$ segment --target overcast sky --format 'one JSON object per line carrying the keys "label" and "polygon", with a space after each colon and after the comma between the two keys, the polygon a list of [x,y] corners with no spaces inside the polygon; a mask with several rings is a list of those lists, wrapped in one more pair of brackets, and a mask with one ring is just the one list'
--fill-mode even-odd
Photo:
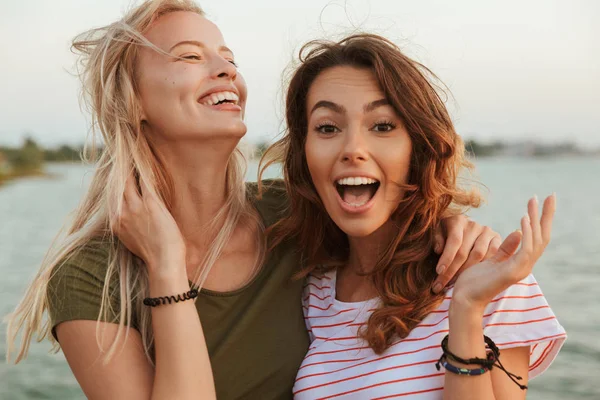
{"label": "overcast sky", "polygon": [[[548,141],[575,140],[582,145],[600,145],[600,15],[600,1],[590,0],[346,0],[206,0],[199,3],[222,30],[229,47],[233,49],[249,87],[247,118],[249,141],[270,140],[281,130],[282,72],[303,42],[315,38],[333,38],[354,28],[380,33],[401,45],[405,52],[427,65],[448,85],[454,97],[449,106],[459,131],[466,138],[519,140],[525,138]],[[86,118],[80,111],[78,101],[79,81],[72,75],[75,58],[69,51],[70,39],[82,31],[110,23],[120,17],[129,4],[129,0],[36,0],[20,1],[0,0],[2,4],[0,15],[0,144],[19,144],[26,131],[46,145],[83,143],[88,127]]]}

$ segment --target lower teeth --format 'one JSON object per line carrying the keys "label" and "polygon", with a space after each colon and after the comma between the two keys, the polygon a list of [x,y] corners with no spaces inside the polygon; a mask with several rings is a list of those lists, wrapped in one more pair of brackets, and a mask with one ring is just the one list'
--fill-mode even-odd
{"label": "lower teeth", "polygon": [[359,207],[364,205],[368,203],[368,199],[367,201],[360,203],[352,203],[344,202],[347,204],[353,207]]}

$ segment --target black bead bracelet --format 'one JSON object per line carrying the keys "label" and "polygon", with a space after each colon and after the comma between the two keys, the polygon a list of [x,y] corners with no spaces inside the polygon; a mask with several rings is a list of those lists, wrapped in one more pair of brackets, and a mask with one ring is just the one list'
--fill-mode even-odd
{"label": "black bead bracelet", "polygon": [[182,294],[179,294],[175,296],[171,295],[171,296],[151,298],[149,297],[144,299],[143,304],[147,306],[154,307],[161,305],[181,302],[184,301],[196,298],[199,293],[198,289],[192,288],[191,290]]}

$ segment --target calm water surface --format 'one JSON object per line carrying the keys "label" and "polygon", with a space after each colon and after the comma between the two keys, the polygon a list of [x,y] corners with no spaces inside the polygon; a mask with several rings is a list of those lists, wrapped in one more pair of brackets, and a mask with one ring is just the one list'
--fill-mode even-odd
{"label": "calm water surface", "polygon": [[[535,194],[541,197],[556,191],[558,196],[558,210],[553,230],[553,241],[543,257],[536,266],[534,272],[549,302],[569,336],[558,358],[546,373],[531,383],[528,400],[600,399],[600,302],[598,298],[600,283],[600,159],[523,160],[502,158],[477,161],[478,179],[488,186],[487,205],[469,214],[480,223],[492,226],[495,230],[505,235],[518,228],[520,218],[525,212],[527,199]],[[53,238],[80,200],[85,186],[91,175],[92,168],[72,165],[52,165],[48,170],[57,176],[52,179],[28,179],[15,182],[0,188],[0,315],[5,315],[13,309],[37,270],[41,260]],[[14,367],[0,363],[0,400],[49,399],[85,399],[62,354],[49,355],[49,342],[32,344],[28,359]],[[0,357],[5,358],[5,325],[0,331]],[[248,177],[254,180],[256,167],[251,165]]]}

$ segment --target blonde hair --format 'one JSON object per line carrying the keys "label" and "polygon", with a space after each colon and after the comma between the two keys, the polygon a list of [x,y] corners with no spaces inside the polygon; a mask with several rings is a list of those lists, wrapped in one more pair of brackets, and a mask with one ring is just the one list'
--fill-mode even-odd
{"label": "blonde hair", "polygon": [[[160,159],[142,133],[142,112],[137,95],[134,66],[139,46],[148,46],[161,53],[166,54],[147,40],[142,34],[161,16],[175,11],[187,11],[204,15],[203,10],[190,0],[149,0],[128,12],[121,20],[107,26],[85,32],[74,39],[71,49],[79,55],[78,69],[82,83],[82,101],[92,115],[91,144],[84,150],[86,161],[97,161],[97,168],[87,193],[75,213],[73,222],[66,226],[66,239],[52,245],[26,294],[9,319],[7,338],[8,345],[7,360],[10,361],[18,333],[22,330],[23,336],[15,363],[26,357],[33,334],[38,333],[38,341],[48,338],[53,344],[53,350],[58,351],[59,345],[53,338],[49,321],[44,322],[44,314],[48,309],[48,284],[53,275],[65,260],[97,238],[101,238],[111,244],[98,321],[109,321],[109,312],[118,315],[119,330],[105,355],[106,362],[112,357],[118,342],[126,333],[125,325],[131,326],[132,315],[139,316],[138,324],[147,357],[152,362],[153,336],[150,311],[141,303],[149,291],[147,270],[122,243],[113,239],[111,227],[121,207],[126,179],[134,170],[140,178],[164,203],[167,208],[171,208],[174,196],[173,182]],[[250,221],[259,225],[259,219],[247,199],[244,184],[246,163],[242,152],[236,147],[227,165],[226,204],[213,219],[211,227],[219,229],[193,281],[201,286],[238,224]],[[109,283],[113,278],[119,278],[120,310],[111,310]],[[98,157],[95,145],[99,131],[105,147]],[[98,328],[96,336],[99,347],[103,348]],[[260,237],[257,242],[258,249],[263,245]],[[258,266],[262,253],[260,257],[255,261]]]}

